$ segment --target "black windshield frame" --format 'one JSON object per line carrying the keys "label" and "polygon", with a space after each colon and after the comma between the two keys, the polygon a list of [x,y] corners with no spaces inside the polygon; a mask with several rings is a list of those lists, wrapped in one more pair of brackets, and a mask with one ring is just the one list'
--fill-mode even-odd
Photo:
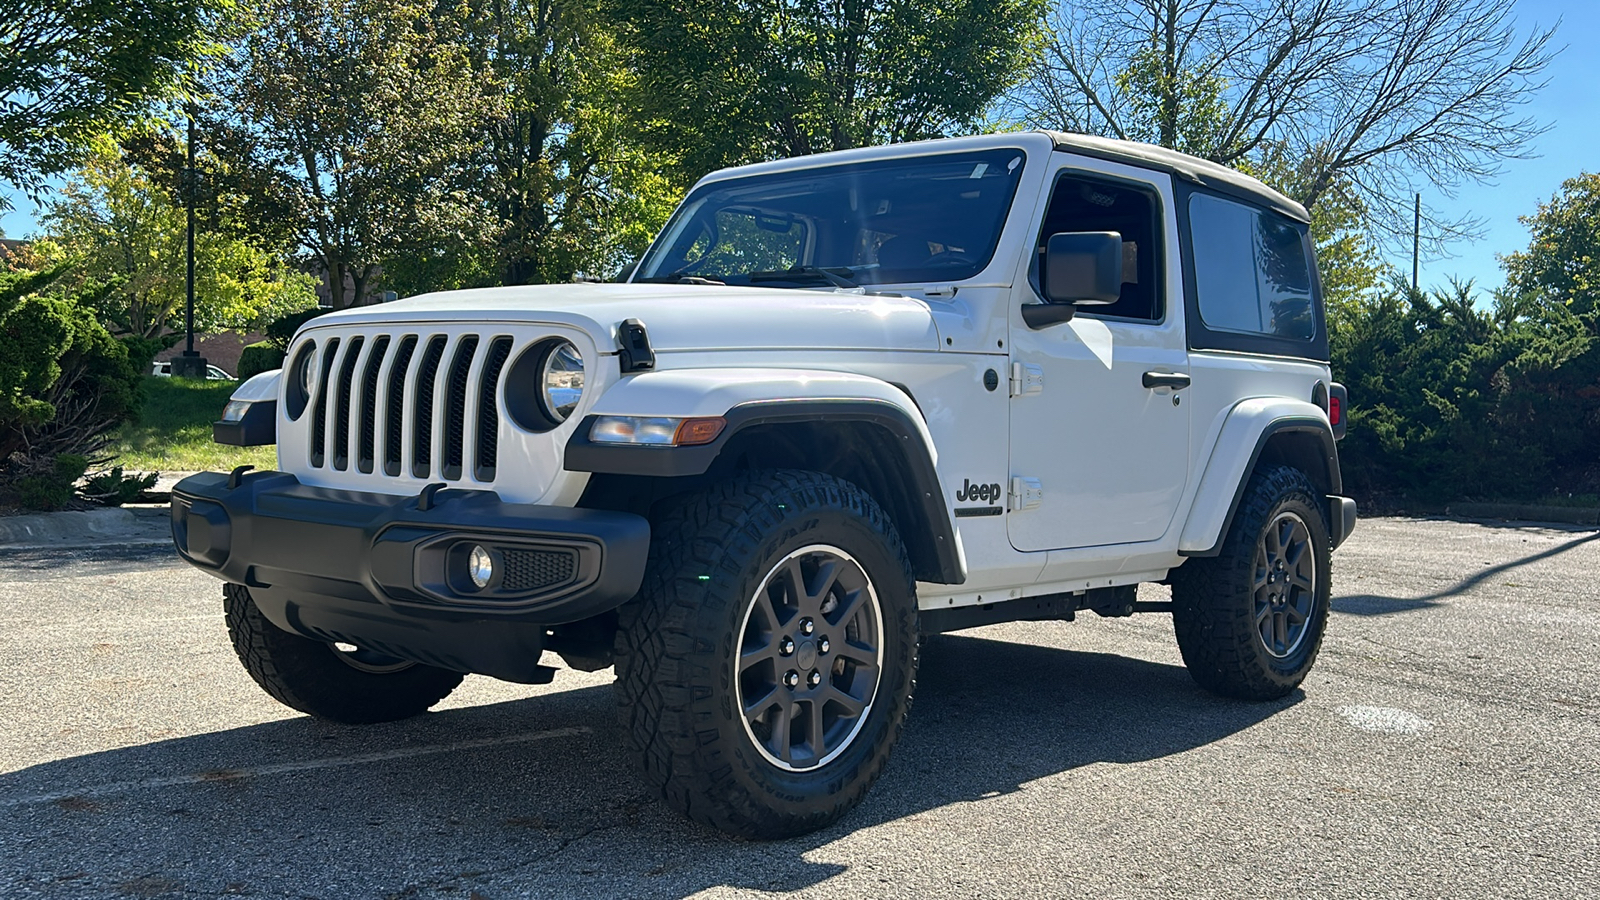
{"label": "black windshield frame", "polygon": [[[979,274],[992,263],[1027,164],[1027,153],[1021,147],[999,147],[822,166],[717,180],[700,185],[680,204],[629,280],[657,283],[697,277],[727,284],[790,287],[828,287],[827,281],[799,271],[799,267],[821,267],[861,285],[961,282]],[[747,245],[734,246],[739,236],[724,238],[728,215],[745,215],[760,234],[741,225]],[[793,281],[773,276],[797,266]]]}

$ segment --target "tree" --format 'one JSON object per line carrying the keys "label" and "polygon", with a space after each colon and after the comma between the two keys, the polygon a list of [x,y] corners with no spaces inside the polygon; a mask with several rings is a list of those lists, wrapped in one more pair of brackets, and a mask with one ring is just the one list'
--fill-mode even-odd
{"label": "tree", "polygon": [[385,256],[403,253],[427,256],[479,241],[493,214],[467,190],[473,133],[497,113],[499,98],[485,95],[459,35],[463,9],[413,0],[264,0],[259,24],[233,50],[232,65],[220,68],[212,83],[218,101],[206,117],[211,146],[229,167],[232,188],[248,197],[263,231],[282,230],[326,275],[335,308],[363,302]]}
{"label": "tree", "polygon": [[97,135],[139,113],[148,102],[172,94],[211,48],[206,32],[232,5],[230,0],[4,0],[0,5],[0,179],[28,190],[39,188],[42,178],[69,169]]}
{"label": "tree", "polygon": [[1565,181],[1549,202],[1540,204],[1536,214],[1519,219],[1531,231],[1529,248],[1503,256],[1501,261],[1507,276],[1505,293],[1521,312],[1534,305],[1562,306],[1587,319],[1591,327],[1600,335],[1600,173],[1585,173]]}
{"label": "tree", "polygon": [[[1156,143],[1236,166],[1273,146],[1305,165],[1291,195],[1309,208],[1344,185],[1383,232],[1410,235],[1412,190],[1423,181],[1450,196],[1461,183],[1491,178],[1504,160],[1522,157],[1541,127],[1521,112],[1551,58],[1552,28],[1519,36],[1512,17],[1514,0],[1060,0],[1048,45],[1024,88],[1012,96],[1016,116],[1032,124]],[[1430,218],[1432,243],[1473,230],[1471,221],[1443,222]]]}
{"label": "tree", "polygon": [[391,283],[437,288],[491,280],[512,284],[569,279],[575,270],[613,271],[627,256],[640,253],[675,201],[678,187],[659,173],[653,159],[625,134],[621,92],[630,81],[615,37],[602,20],[595,0],[469,0],[462,36],[481,94],[496,100],[473,136],[468,169],[472,194],[484,199],[491,225],[479,243],[461,243],[441,253],[396,255],[383,262]]}
{"label": "tree", "polygon": [[[123,333],[146,340],[163,337],[186,304],[186,218],[173,185],[162,185],[128,160],[113,140],[103,137],[94,142],[92,154],[66,184],[40,221],[50,236],[51,253],[60,258],[81,260],[81,274],[91,279],[116,283],[102,304],[102,313]],[[290,268],[282,258],[241,232],[238,197],[208,193],[205,221],[196,231],[196,329],[205,331],[252,327],[283,314],[316,305],[312,278]]]}
{"label": "tree", "polygon": [[968,130],[980,121],[993,99],[1016,83],[1036,45],[1044,0],[855,0],[825,3],[796,3],[785,0],[612,0],[611,17],[629,47],[637,81],[630,93],[647,141],[676,159],[690,179],[729,164],[933,137]]}

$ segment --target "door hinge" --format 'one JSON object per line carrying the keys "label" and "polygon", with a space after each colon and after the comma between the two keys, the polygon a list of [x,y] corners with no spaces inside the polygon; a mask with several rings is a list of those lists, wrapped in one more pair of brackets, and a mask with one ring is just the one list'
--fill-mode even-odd
{"label": "door hinge", "polygon": [[1044,375],[1042,367],[1031,363],[1014,362],[1012,365],[1010,383],[1010,396],[1014,397],[1030,394],[1040,393],[1043,387]]}
{"label": "door hinge", "polygon": [[1042,482],[1036,478],[1013,476],[1011,480],[1009,499],[1009,508],[1013,511],[1018,511],[1036,508],[1041,505],[1043,496]]}

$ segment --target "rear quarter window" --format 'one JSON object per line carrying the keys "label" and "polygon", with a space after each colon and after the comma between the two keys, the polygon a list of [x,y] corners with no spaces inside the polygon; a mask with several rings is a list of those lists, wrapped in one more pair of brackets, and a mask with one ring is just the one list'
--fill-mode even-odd
{"label": "rear quarter window", "polygon": [[1313,273],[1304,226],[1279,215],[1220,197],[1195,192],[1190,198],[1188,210],[1195,298],[1200,318],[1207,330],[1271,337],[1279,341],[1312,342],[1319,332],[1314,312]]}

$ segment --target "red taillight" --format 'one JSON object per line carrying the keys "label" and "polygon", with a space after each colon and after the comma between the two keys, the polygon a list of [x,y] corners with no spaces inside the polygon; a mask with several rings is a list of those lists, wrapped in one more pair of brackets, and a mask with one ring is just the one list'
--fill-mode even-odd
{"label": "red taillight", "polygon": [[1329,404],[1328,411],[1330,424],[1337,426],[1341,423],[1342,413],[1342,408],[1341,397],[1334,395],[1329,397]]}

